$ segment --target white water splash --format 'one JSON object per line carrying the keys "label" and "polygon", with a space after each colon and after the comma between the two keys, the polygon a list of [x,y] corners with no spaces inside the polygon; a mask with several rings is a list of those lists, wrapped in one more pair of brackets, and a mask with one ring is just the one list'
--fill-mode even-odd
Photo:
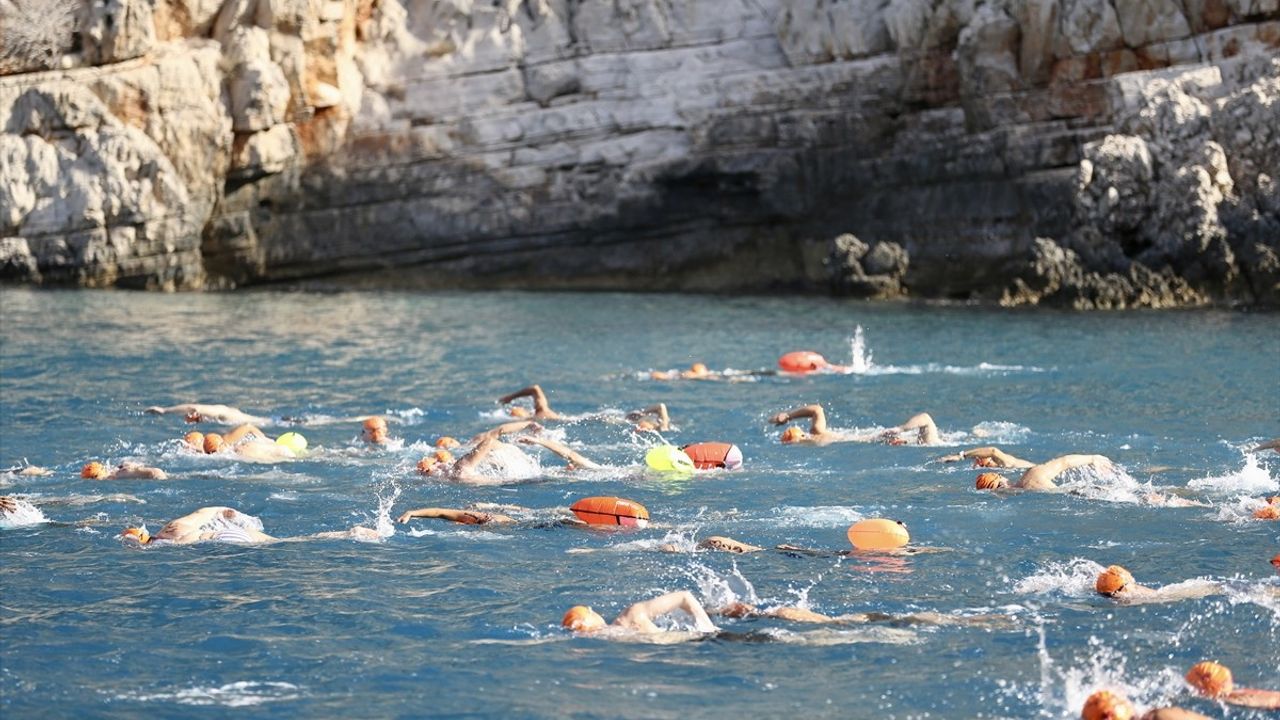
{"label": "white water splash", "polygon": [[697,586],[696,595],[702,599],[704,606],[713,610],[725,607],[735,602],[742,602],[758,606],[761,602],[752,583],[742,574],[735,561],[729,571],[723,576],[707,566],[694,562],[683,571]]}
{"label": "white water splash", "polygon": [[852,374],[864,374],[870,371],[874,365],[871,351],[867,349],[862,326],[858,325],[855,329],[855,333],[850,339],[850,362],[848,366]]}
{"label": "white water splash", "polygon": [[203,706],[248,707],[266,703],[298,699],[303,695],[303,688],[286,682],[267,682],[241,681],[217,687],[196,687],[180,689],[169,692],[145,693],[127,693],[116,695],[114,699],[141,702],[172,702],[183,705]]}
{"label": "white water splash", "polygon": [[41,510],[25,500],[14,498],[15,508],[13,512],[5,513],[0,513],[0,529],[25,527],[47,523],[49,519],[43,514]]}
{"label": "white water splash", "polygon": [[1097,577],[1105,568],[1098,563],[1084,558],[1074,558],[1065,562],[1050,562],[1037,572],[1015,583],[1013,589],[1016,594],[1046,594],[1056,592],[1073,597],[1090,597],[1094,592],[1094,587]]}
{"label": "white water splash", "polygon": [[1257,456],[1252,453],[1243,452],[1243,467],[1236,471],[1220,475],[1194,479],[1188,482],[1188,487],[1214,494],[1256,494],[1280,490],[1280,479],[1271,476],[1268,469],[1262,466]]}
{"label": "white water splash", "polygon": [[770,509],[772,517],[765,520],[769,524],[776,527],[830,528],[835,527],[845,528],[865,517],[859,511],[847,506],[784,506]]}

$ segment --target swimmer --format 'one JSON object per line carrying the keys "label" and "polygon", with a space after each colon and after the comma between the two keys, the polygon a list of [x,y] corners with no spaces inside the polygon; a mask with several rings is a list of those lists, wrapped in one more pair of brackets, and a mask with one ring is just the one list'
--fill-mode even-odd
{"label": "swimmer", "polygon": [[[763,547],[753,545],[722,536],[710,536],[698,542],[694,548],[705,550],[714,550],[742,554],[763,551]],[[657,551],[668,553],[680,553],[683,549],[672,543],[665,543],[657,547]]]}
{"label": "swimmer", "polygon": [[1250,452],[1257,452],[1269,449],[1273,449],[1278,453],[1280,453],[1280,438],[1276,438],[1265,442],[1251,449]]}
{"label": "swimmer", "polygon": [[[1082,720],[1131,720],[1137,716],[1134,708],[1128,700],[1110,691],[1103,690],[1091,694],[1082,708],[1081,716]],[[1140,720],[1211,720],[1201,714],[1175,707],[1167,707],[1152,710],[1141,716]]]}
{"label": "swimmer", "polygon": [[127,461],[120,463],[117,467],[109,471],[101,462],[93,461],[83,466],[81,470],[81,477],[86,479],[99,480],[140,479],[165,480],[169,477],[163,470],[135,462]]}
{"label": "swimmer", "polygon": [[1216,662],[1206,661],[1197,664],[1190,669],[1185,677],[1188,684],[1201,694],[1228,704],[1243,707],[1272,710],[1280,709],[1280,691],[1235,687],[1230,669]]}
{"label": "swimmer", "polygon": [[[443,449],[438,449],[433,456],[421,459],[417,465],[417,470],[420,474],[447,479],[466,484],[500,484],[516,478],[511,477],[510,461],[514,460],[513,452],[523,459],[531,461],[518,447],[501,441],[501,434],[495,435],[484,434],[478,444],[470,451],[455,461],[451,453]],[[493,473],[483,473],[478,470],[481,464],[486,462],[495,467]]]}
{"label": "swimmer", "polygon": [[457,523],[472,525],[495,524],[511,524],[517,522],[514,518],[498,513],[493,513],[470,510],[443,508],[420,508],[405,512],[397,518],[398,523],[405,524],[414,518],[423,518],[442,519]]}
{"label": "swimmer", "polygon": [[641,410],[628,413],[626,419],[635,423],[634,430],[639,431],[667,431],[671,430],[669,414],[666,404],[660,402]]}
{"label": "swimmer", "polygon": [[[1184,498],[1171,494],[1166,495],[1156,492],[1151,492],[1141,496],[1143,500],[1153,506],[1166,507],[1210,507],[1209,503]],[[975,488],[979,490],[1003,490],[1011,488],[1020,489],[1045,489],[1043,488],[1021,488],[1017,485],[1011,486],[1007,479],[993,472],[986,472],[978,475],[975,482]]]}
{"label": "swimmer", "polygon": [[184,415],[184,419],[190,423],[208,422],[226,425],[259,424],[266,424],[271,421],[267,418],[249,415],[236,408],[225,405],[215,404],[186,403],[168,407],[155,406],[147,408],[145,412],[152,414],[169,414],[178,413]]}
{"label": "swimmer", "polygon": [[694,362],[688,370],[682,371],[654,371],[650,373],[651,379],[658,380],[695,379],[705,379],[709,378],[713,375],[708,369],[706,365],[700,362]]}
{"label": "swimmer", "polygon": [[[202,447],[206,454],[215,454],[228,451],[250,461],[268,463],[296,459],[297,455],[292,449],[276,443],[265,433],[254,425],[244,424],[223,435],[212,433],[204,433]],[[189,433],[183,440],[189,444],[194,442],[196,433]]]}
{"label": "swimmer", "polygon": [[[526,397],[531,397],[534,404],[533,417],[540,420],[560,420],[564,417],[550,408],[545,394],[539,385],[535,384],[499,398],[500,404],[507,405],[517,398]],[[512,408],[514,415],[517,408]]]}
{"label": "swimmer", "polygon": [[[216,541],[247,544],[255,544],[283,540],[263,533],[261,520],[229,507],[219,506],[201,507],[193,512],[169,522],[158,532],[151,536],[145,529],[134,527],[126,528],[119,537],[142,545],[161,544],[189,544],[207,541]],[[292,539],[352,539],[375,540],[380,538],[376,530],[357,526],[345,531],[324,532]]]}
{"label": "swimmer", "polygon": [[1195,599],[1218,594],[1222,591],[1219,583],[1207,582],[1191,584],[1181,583],[1157,589],[1138,584],[1128,570],[1118,565],[1113,565],[1108,567],[1097,576],[1095,583],[1095,589],[1098,594],[1128,604],[1150,602],[1167,602],[1188,599]]}
{"label": "swimmer", "polygon": [[367,443],[374,445],[382,445],[386,443],[388,438],[388,428],[386,420],[379,416],[372,416],[365,419],[362,424],[362,439]]}
{"label": "swimmer", "polygon": [[799,607],[785,606],[762,611],[749,603],[734,602],[712,613],[721,616],[735,618],[762,617],[776,618],[793,622],[819,624],[851,624],[886,623],[897,627],[914,625],[951,626],[961,625],[990,627],[1009,623],[1010,617],[998,614],[990,614],[962,617],[927,611],[902,615],[895,615],[879,612],[865,612],[830,616]]}
{"label": "swimmer", "polygon": [[716,632],[718,628],[711,621],[701,603],[688,591],[677,591],[631,605],[610,624],[590,607],[578,605],[570,609],[562,618],[562,626],[574,632],[585,634],[594,633],[611,626],[632,633],[651,634],[662,632],[652,620],[681,610],[693,618],[695,629],[702,633]]}
{"label": "swimmer", "polygon": [[937,458],[938,462],[947,463],[973,459],[975,467],[1014,468],[1024,469],[1033,467],[1035,463],[1015,457],[995,447],[982,447],[964,450],[959,453],[947,455]]}
{"label": "swimmer", "polygon": [[53,475],[54,472],[45,468],[31,465],[24,459],[22,465],[13,466],[2,471],[3,473],[17,476],[34,477],[43,477]]}
{"label": "swimmer", "polygon": [[782,425],[795,419],[809,418],[811,422],[807,433],[799,428],[789,428],[782,434],[782,442],[790,444],[824,445],[836,442],[878,440],[892,445],[913,444],[900,436],[903,432],[916,431],[915,444],[936,444],[939,440],[936,424],[928,413],[917,414],[903,424],[874,435],[856,434],[831,430],[827,425],[824,411],[821,405],[811,404],[776,414],[769,420],[776,425]]}
{"label": "swimmer", "polygon": [[516,441],[522,444],[537,445],[546,448],[566,461],[568,469],[601,469],[602,466],[559,442],[539,436],[522,436]]}

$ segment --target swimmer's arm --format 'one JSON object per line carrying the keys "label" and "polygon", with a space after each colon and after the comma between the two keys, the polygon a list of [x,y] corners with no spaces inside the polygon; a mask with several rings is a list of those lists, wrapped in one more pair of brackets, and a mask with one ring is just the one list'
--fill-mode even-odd
{"label": "swimmer's arm", "polygon": [[826,550],[817,550],[786,544],[775,546],[775,550],[788,554],[812,556],[817,557],[833,557],[841,555],[843,553]]}
{"label": "swimmer's arm", "polygon": [[629,420],[638,420],[647,415],[654,415],[658,420],[658,430],[669,430],[669,416],[667,407],[664,402],[656,404],[631,413],[626,414]]}
{"label": "swimmer's arm", "polygon": [[699,632],[713,632],[717,629],[708,616],[704,608],[692,594],[687,591],[677,591],[634,604],[625,611],[619,619],[624,624],[647,629],[653,627],[652,619],[682,609],[693,618],[695,627]]}
{"label": "swimmer's arm", "polygon": [[249,423],[243,423],[223,435],[223,441],[229,445],[233,445],[246,437],[250,435],[255,435],[268,441],[268,436],[260,429],[254,425]]}
{"label": "swimmer's arm", "polygon": [[1238,706],[1271,710],[1280,709],[1280,691],[1274,691],[1262,689],[1246,688],[1239,688],[1226,695],[1224,699],[1227,703]]}
{"label": "swimmer's arm", "polygon": [[491,453],[498,442],[496,436],[490,436],[482,439],[478,445],[468,453],[457,460],[451,470],[451,474],[456,478],[461,479],[471,474],[474,469]]}
{"label": "swimmer's arm", "polygon": [[420,508],[403,513],[396,521],[403,524],[414,518],[426,518],[441,519],[463,524],[511,523],[515,520],[502,514],[446,508]]}
{"label": "swimmer's arm", "polygon": [[505,435],[512,434],[528,429],[534,432],[542,431],[543,427],[535,421],[526,421],[514,421],[501,424],[474,437],[471,441],[478,443],[488,438],[492,438],[496,439]]}
{"label": "swimmer's arm", "polygon": [[820,405],[812,404],[776,414],[770,420],[776,425],[781,425],[793,420],[801,418],[812,418],[810,433],[815,434],[827,432],[827,427],[824,410]]}
{"label": "swimmer's arm", "polygon": [[1054,480],[1060,474],[1071,469],[1087,466],[1093,466],[1104,470],[1111,467],[1111,461],[1103,455],[1072,454],[1059,457],[1032,467],[1015,483],[1013,487],[1032,489],[1052,489],[1056,487]]}
{"label": "swimmer's arm", "polygon": [[540,412],[551,412],[545,394],[539,385],[535,384],[504,396],[499,399],[500,403],[505,405],[516,399],[523,397],[531,397],[534,403],[535,411]]}
{"label": "swimmer's arm", "polygon": [[936,424],[931,416],[927,413],[920,413],[913,416],[901,425],[891,429],[891,431],[904,432],[911,430],[919,431],[920,444],[937,444],[939,440]]}
{"label": "swimmer's arm", "polygon": [[534,444],[542,446],[578,468],[589,469],[599,469],[601,466],[563,444],[548,438],[530,436],[519,438],[520,442],[526,444]]}
{"label": "swimmer's arm", "polygon": [[700,541],[696,546],[700,549],[711,549],[737,553],[744,553],[762,551],[764,548],[746,543],[722,536],[710,536]]}

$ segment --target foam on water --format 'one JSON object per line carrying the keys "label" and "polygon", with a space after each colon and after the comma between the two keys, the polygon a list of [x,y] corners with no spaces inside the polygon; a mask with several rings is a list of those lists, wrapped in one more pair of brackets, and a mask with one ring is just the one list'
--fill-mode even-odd
{"label": "foam on water", "polygon": [[855,508],[844,506],[784,506],[771,508],[769,516],[761,521],[780,528],[794,527],[809,528],[819,528],[846,527],[864,518],[864,514]]}
{"label": "foam on water", "polygon": [[1051,561],[1043,565],[1040,570],[1027,577],[1017,581],[1013,586],[1013,592],[1020,594],[1034,594],[1039,595],[1057,593],[1072,597],[1089,597],[1095,595],[1095,584],[1097,577],[1105,568],[1097,562],[1079,557],[1064,561]]}
{"label": "foam on water", "polygon": [[201,706],[250,707],[267,703],[295,700],[305,696],[305,688],[286,682],[251,681],[239,681],[216,687],[202,687],[198,686],[167,691],[157,691],[147,692],[139,691],[115,695],[113,699],[119,701],[173,703],[181,705]]}

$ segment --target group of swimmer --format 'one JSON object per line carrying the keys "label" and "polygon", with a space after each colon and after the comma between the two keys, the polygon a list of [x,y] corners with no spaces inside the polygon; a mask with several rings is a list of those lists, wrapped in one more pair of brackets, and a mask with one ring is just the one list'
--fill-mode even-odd
{"label": "group of swimmer", "polygon": [[[449,436],[436,439],[434,452],[418,461],[415,471],[424,476],[472,485],[500,484],[519,478],[528,458],[519,446],[541,447],[564,461],[568,469],[600,469],[602,465],[543,433],[544,425],[567,419],[552,408],[542,387],[534,384],[498,398],[514,418],[476,435],[465,444]],[[734,618],[764,616],[800,623],[990,624],[1002,616],[956,617],[925,613],[897,616],[874,613],[829,616],[798,607],[779,607],[763,611],[739,601],[709,611],[688,591],[675,591],[631,605],[610,622],[584,604],[568,609],[561,624],[574,633],[614,635],[658,633],[657,618],[674,614],[688,615],[697,634],[718,631],[710,616]],[[274,421],[224,405],[189,403],[146,409],[149,414],[180,414],[187,423],[209,423],[233,426],[225,433],[189,431],[182,439],[187,452],[231,455],[247,461],[273,463],[302,457],[308,444],[299,432],[287,432],[274,439],[259,427]],[[1038,463],[1013,456],[996,447],[975,447],[936,458],[944,463],[971,461],[984,471],[975,480],[976,489],[998,491],[1048,491],[1057,488],[1055,479],[1072,469],[1091,468],[1104,474],[1113,471],[1114,462],[1100,454],[1068,454]],[[879,442],[891,445],[939,445],[938,425],[927,412],[916,413],[899,425],[867,434],[829,428],[823,406],[811,403],[772,414],[769,422],[784,427],[779,440],[791,446],[820,446],[842,442]],[[125,541],[146,546],[203,542],[261,543],[282,540],[267,534],[259,520],[230,507],[208,506],[171,521],[154,535],[139,527],[127,527],[120,535]],[[1225,666],[1200,662],[1188,675],[1188,682],[1200,692],[1226,703],[1280,710],[1280,692],[1235,688]],[[568,524],[613,524],[643,526],[649,521],[646,508],[620,498],[585,498],[556,521]],[[857,523],[847,532],[855,552],[899,554],[932,550],[910,546],[905,527],[883,518]],[[1094,585],[1098,594],[1124,603],[1197,597],[1219,591],[1213,584],[1172,597],[1137,583],[1126,569],[1112,565],[1099,574]],[[677,449],[663,444],[660,470],[682,462],[696,469],[731,468],[741,464],[741,452],[731,443],[704,443]],[[400,524],[426,518],[471,525],[517,523],[510,514],[522,508],[477,506],[465,508],[424,507],[405,511],[396,518]],[[83,467],[81,477],[95,480],[168,479],[166,471],[129,461],[111,469],[94,460]],[[1130,702],[1104,690],[1091,696],[1081,713],[1085,720],[1135,718]],[[672,429],[668,406],[656,403],[624,415],[635,432],[656,434]],[[785,373],[842,371],[815,353],[804,351],[785,354],[779,363]],[[327,422],[359,421],[362,441],[376,448],[389,443],[390,431],[385,417],[370,415]],[[765,548],[721,535],[701,539],[697,548],[737,553],[759,552]],[[686,371],[653,372],[657,380],[702,380],[723,377],[697,362]],[[377,530],[359,526],[347,530],[314,534],[304,538],[379,539]],[[1179,708],[1159,708],[1142,716],[1151,720],[1173,720],[1204,717]],[[1271,497],[1253,516],[1263,520],[1280,520],[1280,497]],[[1151,502],[1166,505],[1201,505],[1179,497],[1151,495]],[[21,500],[0,496],[0,513],[11,513]],[[1254,448],[1280,452],[1280,438]],[[776,549],[793,553],[821,552],[783,545]],[[1022,471],[1012,481],[994,470]],[[308,420],[287,418],[282,421],[307,425]],[[532,407],[511,403],[527,398]],[[41,474],[38,468],[28,468],[24,474]],[[1279,553],[1271,562],[1280,570]],[[807,429],[792,423],[807,420]]]}

